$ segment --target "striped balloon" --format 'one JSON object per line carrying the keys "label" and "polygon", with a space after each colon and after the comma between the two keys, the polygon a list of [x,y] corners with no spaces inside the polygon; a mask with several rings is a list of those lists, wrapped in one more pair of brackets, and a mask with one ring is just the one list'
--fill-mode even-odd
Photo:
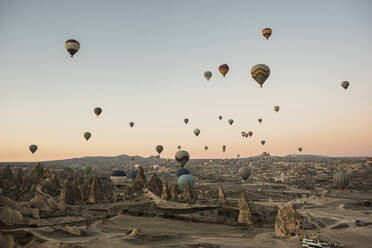
{"label": "striped balloon", "polygon": [[268,41],[268,39],[271,35],[272,33],[272,29],[270,28],[266,28],[262,30],[262,34]]}
{"label": "striped balloon", "polygon": [[342,172],[338,172],[333,176],[333,180],[335,185],[343,190],[349,183],[350,182],[350,178],[348,174]]}
{"label": "striped balloon", "polygon": [[67,51],[68,51],[71,56],[72,58],[74,54],[77,53],[77,52],[80,48],[80,43],[76,40],[72,39],[65,41],[65,47]]}
{"label": "striped balloon", "polygon": [[220,72],[223,76],[224,78],[225,76],[228,72],[229,70],[229,66],[227,64],[223,64],[219,66],[219,70]]}
{"label": "striped balloon", "polygon": [[266,81],[270,74],[270,69],[267,65],[263,64],[256,64],[258,65],[253,66],[251,70],[251,75],[253,78],[260,86],[262,88],[263,83]]}

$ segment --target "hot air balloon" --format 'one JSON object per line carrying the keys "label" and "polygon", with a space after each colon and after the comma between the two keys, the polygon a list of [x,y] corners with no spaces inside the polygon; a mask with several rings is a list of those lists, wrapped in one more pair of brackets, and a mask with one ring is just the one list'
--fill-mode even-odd
{"label": "hot air balloon", "polygon": [[270,28],[266,28],[262,30],[262,34],[268,41],[268,39],[271,35],[272,33],[272,29]]}
{"label": "hot air balloon", "polygon": [[186,186],[187,182],[189,183],[191,187],[194,185],[194,179],[191,175],[187,174],[180,176],[177,180],[177,184],[180,190],[183,191],[184,187]]}
{"label": "hot air balloon", "polygon": [[110,178],[112,183],[117,186],[121,186],[126,184],[125,183],[126,179],[125,181],[127,175],[124,171],[120,170],[113,170]]}
{"label": "hot air balloon", "polygon": [[71,56],[72,58],[74,54],[77,53],[77,52],[80,48],[80,43],[76,40],[72,39],[65,41],[65,47],[67,51],[68,51]]}
{"label": "hot air balloon", "polygon": [[158,152],[159,155],[163,150],[163,146],[161,145],[157,145],[156,147],[156,151]]}
{"label": "hot air balloon", "polygon": [[130,178],[135,179],[138,173],[138,171],[136,170],[134,170],[130,172],[129,177]]}
{"label": "hot air balloon", "polygon": [[189,170],[185,168],[179,168],[176,173],[176,176],[179,177],[183,175],[187,175],[190,174]]}
{"label": "hot air balloon", "polygon": [[178,148],[179,151],[181,148],[181,146],[179,144],[177,148]]}
{"label": "hot air balloon", "polygon": [[274,106],[275,113],[276,112],[278,112],[280,108],[279,106]]}
{"label": "hot air balloon", "polygon": [[262,118],[259,118],[258,121],[260,124],[262,122]]}
{"label": "hot air balloon", "polygon": [[253,134],[253,132],[251,131],[250,132],[249,130],[248,135],[250,138]]}
{"label": "hot air balloon", "polygon": [[261,143],[263,146],[265,144],[265,140],[262,140]]}
{"label": "hot air balloon", "polygon": [[226,150],[226,145],[223,145],[222,147],[222,151],[225,152]]}
{"label": "hot air balloon", "polygon": [[221,115],[218,117],[220,121],[221,119],[222,121],[222,116]]}
{"label": "hot air balloon", "polygon": [[29,146],[29,149],[32,153],[33,154],[38,150],[38,146],[34,144],[33,144]]}
{"label": "hot air balloon", "polygon": [[234,119],[229,119],[228,122],[231,126],[232,125],[234,121],[232,120]]}
{"label": "hot air balloon", "polygon": [[134,126],[134,122],[130,122],[129,124],[131,128]]}
{"label": "hot air balloon", "polygon": [[347,174],[342,172],[338,172],[333,176],[333,180],[336,186],[342,189],[342,190],[349,184],[350,180],[350,176]]}
{"label": "hot air balloon", "polygon": [[84,166],[82,168],[82,172],[87,175],[89,175],[91,172],[92,171],[92,167],[89,165]]}
{"label": "hot air balloon", "polygon": [[225,77],[225,76],[228,72],[229,70],[229,66],[227,64],[223,64],[219,66],[219,70],[221,74]]}
{"label": "hot air balloon", "polygon": [[94,107],[94,113],[95,113],[97,117],[102,113],[102,109],[100,107],[96,107],[95,109]]}
{"label": "hot air balloon", "polygon": [[268,66],[264,64],[258,64],[254,66],[253,66],[251,70],[251,74],[253,78],[260,86],[262,89],[262,86],[269,76],[270,74],[270,70]]}
{"label": "hot air balloon", "polygon": [[182,168],[183,168],[185,164],[189,161],[189,153],[186,151],[181,150],[179,151],[175,154],[175,160],[179,163]]}
{"label": "hot air balloon", "polygon": [[342,87],[346,90],[349,86],[350,83],[347,81],[343,81],[341,84]]}
{"label": "hot air balloon", "polygon": [[242,132],[241,133],[241,134],[243,138],[246,137],[247,133],[244,131]]}
{"label": "hot air balloon", "polygon": [[248,133],[246,133],[245,136],[246,139],[248,137]]}
{"label": "hot air balloon", "polygon": [[212,76],[212,73],[210,71],[206,71],[204,74],[204,77],[207,78],[205,79],[209,81]]}
{"label": "hot air balloon", "polygon": [[238,172],[240,177],[244,180],[248,179],[251,173],[251,171],[249,167],[247,166],[241,166],[243,167],[239,168],[239,172]]}
{"label": "hot air balloon", "polygon": [[204,149],[207,150],[208,150],[208,146],[205,146]]}
{"label": "hot air balloon", "polygon": [[184,122],[186,125],[189,121],[189,119],[187,118],[186,119],[185,117]]}
{"label": "hot air balloon", "polygon": [[302,152],[302,147],[299,147],[298,150],[300,152]]}
{"label": "hot air balloon", "polygon": [[89,132],[85,132],[84,134],[84,138],[88,141],[90,139],[91,135],[91,133]]}
{"label": "hot air balloon", "polygon": [[196,129],[195,128],[194,133],[197,137],[200,133],[200,130],[199,129]]}

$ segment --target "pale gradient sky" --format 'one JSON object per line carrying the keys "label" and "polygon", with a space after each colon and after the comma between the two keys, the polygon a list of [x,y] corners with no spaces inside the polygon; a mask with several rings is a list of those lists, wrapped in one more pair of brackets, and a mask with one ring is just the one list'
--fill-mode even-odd
{"label": "pale gradient sky", "polygon": [[[178,145],[189,151],[192,158],[216,158],[257,155],[265,151],[278,155],[297,153],[297,148],[302,145],[304,154],[318,154],[334,156],[372,156],[372,1],[321,1],[195,1],[88,1],[0,1],[0,104],[2,113],[0,121],[0,161],[38,161],[97,155],[112,156],[122,154],[147,156],[155,154],[155,146],[160,143],[165,147],[161,157],[174,157]],[[250,76],[250,67],[261,62],[271,67],[271,74],[262,89]],[[81,50],[71,59],[64,47],[64,41],[71,38],[80,40]],[[230,71],[224,79],[218,72],[218,66],[224,63],[230,65]],[[268,42],[261,34],[261,29],[271,26],[273,33]],[[253,138],[242,139],[240,131],[254,131]],[[98,105],[104,109],[98,120],[92,111]],[[37,144],[39,149],[33,156],[28,149],[29,144]],[[202,75],[208,69],[214,74],[208,83]],[[352,84],[346,92],[340,85],[345,79]],[[92,136],[88,143],[83,137],[84,131],[92,131]],[[198,138],[193,133],[194,127],[202,130]],[[279,114],[273,111],[273,105],[280,105]],[[232,127],[226,123],[229,118],[235,119]],[[191,119],[186,127],[182,120],[186,117]],[[222,144],[227,144],[227,152],[222,154]],[[128,124],[131,120],[137,124],[131,129]],[[266,140],[265,147],[260,144],[261,138]],[[264,122],[260,125],[256,120],[261,117]],[[217,118],[220,113],[224,117],[221,122]],[[209,145],[209,150],[204,152],[204,145]]]}

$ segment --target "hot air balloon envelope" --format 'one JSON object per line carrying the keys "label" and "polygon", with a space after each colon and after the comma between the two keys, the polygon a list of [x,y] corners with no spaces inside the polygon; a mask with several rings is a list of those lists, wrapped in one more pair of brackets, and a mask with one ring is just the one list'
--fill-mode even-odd
{"label": "hot air balloon envelope", "polygon": [[190,186],[192,187],[194,184],[194,179],[191,175],[187,174],[180,176],[177,180],[177,184],[180,190],[183,191],[184,187],[185,187],[187,182],[189,182]]}
{"label": "hot air balloon envelope", "polygon": [[268,66],[264,64],[258,64],[254,66],[253,66],[251,70],[251,75],[256,82],[262,87],[262,86],[269,76],[270,74],[270,70]]}
{"label": "hot air balloon envelope", "polygon": [[272,33],[272,29],[270,28],[266,28],[262,30],[262,34],[268,41],[268,39],[271,35]]}
{"label": "hot air balloon envelope", "polygon": [[80,48],[80,43],[76,40],[72,39],[65,41],[65,47],[67,51],[68,51],[71,56],[72,58],[74,54],[77,53],[77,52]]}
{"label": "hot air balloon envelope", "polygon": [[212,76],[212,73],[210,71],[206,71],[204,74],[204,77],[209,81]]}
{"label": "hot air balloon envelope", "polygon": [[225,77],[225,76],[228,72],[229,70],[229,66],[227,64],[223,64],[219,66],[219,70],[221,74]]}

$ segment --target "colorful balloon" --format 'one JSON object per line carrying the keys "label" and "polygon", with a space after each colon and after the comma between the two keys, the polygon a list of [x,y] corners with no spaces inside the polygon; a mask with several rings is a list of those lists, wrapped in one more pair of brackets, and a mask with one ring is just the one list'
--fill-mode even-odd
{"label": "colorful balloon", "polygon": [[258,121],[260,123],[264,120],[261,118],[259,118]]}
{"label": "colorful balloon", "polygon": [[80,48],[80,43],[76,40],[72,39],[65,41],[65,47],[67,51],[68,51],[71,56],[72,58],[74,54],[77,53]]}
{"label": "colorful balloon", "polygon": [[130,122],[129,124],[131,128],[134,126],[134,122]]}
{"label": "colorful balloon", "polygon": [[206,71],[204,74],[204,77],[207,78],[205,79],[209,81],[212,76],[212,73],[210,71]]}
{"label": "colorful balloon", "polygon": [[275,113],[276,112],[278,112],[280,108],[279,106],[274,106]]}
{"label": "colorful balloon", "polygon": [[38,150],[38,146],[34,144],[33,144],[29,146],[29,149],[32,153],[33,154]]}
{"label": "colorful balloon", "polygon": [[350,180],[350,176],[347,174],[342,172],[338,172],[333,176],[333,180],[336,186],[342,189],[342,190],[349,184]]}
{"label": "colorful balloon", "polygon": [[199,129],[195,129],[194,132],[194,133],[197,137],[198,135],[199,137],[200,131]]}
{"label": "colorful balloon", "polygon": [[231,126],[232,125],[234,121],[232,120],[234,119],[229,119],[228,122]]}
{"label": "colorful balloon", "polygon": [[185,174],[177,178],[177,184],[180,190],[183,191],[184,187],[186,186],[187,182],[189,183],[191,187],[194,185],[194,179],[191,175],[187,174]]}
{"label": "colorful balloon", "polygon": [[88,141],[90,139],[91,135],[91,133],[89,132],[85,132],[84,134],[84,138]]}
{"label": "colorful balloon", "polygon": [[250,138],[253,134],[253,132],[251,131],[250,132],[249,130],[248,135]]}
{"label": "colorful balloon", "polygon": [[262,89],[262,86],[269,76],[270,74],[270,70],[268,66],[264,64],[258,64],[254,66],[253,66],[251,70],[251,74],[253,78],[260,86]]}
{"label": "colorful balloon", "polygon": [[221,119],[222,121],[222,116],[221,115],[218,117],[220,121]]}
{"label": "colorful balloon", "polygon": [[247,133],[244,131],[242,132],[241,133],[242,137],[246,137]]}
{"label": "colorful balloon", "polygon": [[248,179],[251,173],[251,171],[249,167],[247,166],[241,166],[243,167],[239,168],[239,172],[238,172],[240,177],[244,180]]}
{"label": "colorful balloon", "polygon": [[94,107],[94,113],[95,113],[97,117],[102,113],[102,109],[100,107],[96,107],[95,109]]}
{"label": "colorful balloon", "polygon": [[189,121],[189,119],[187,118],[186,119],[185,117],[184,122],[186,125]]}
{"label": "colorful balloon", "polygon": [[350,83],[347,81],[343,81],[341,84],[342,87],[346,90],[349,86]]}
{"label": "colorful balloon", "polygon": [[92,171],[92,167],[89,165],[84,166],[82,168],[82,172],[87,175],[89,175],[91,172]]}
{"label": "colorful balloon", "polygon": [[221,74],[225,77],[225,76],[228,72],[229,70],[229,66],[227,64],[223,64],[219,66],[219,70]]}
{"label": "colorful balloon", "polygon": [[270,28],[266,28],[262,30],[262,34],[268,41],[268,39],[271,35],[272,33],[272,29]]}
{"label": "colorful balloon", "polygon": [[300,147],[298,149],[299,152],[302,152],[302,149],[304,148]]}

